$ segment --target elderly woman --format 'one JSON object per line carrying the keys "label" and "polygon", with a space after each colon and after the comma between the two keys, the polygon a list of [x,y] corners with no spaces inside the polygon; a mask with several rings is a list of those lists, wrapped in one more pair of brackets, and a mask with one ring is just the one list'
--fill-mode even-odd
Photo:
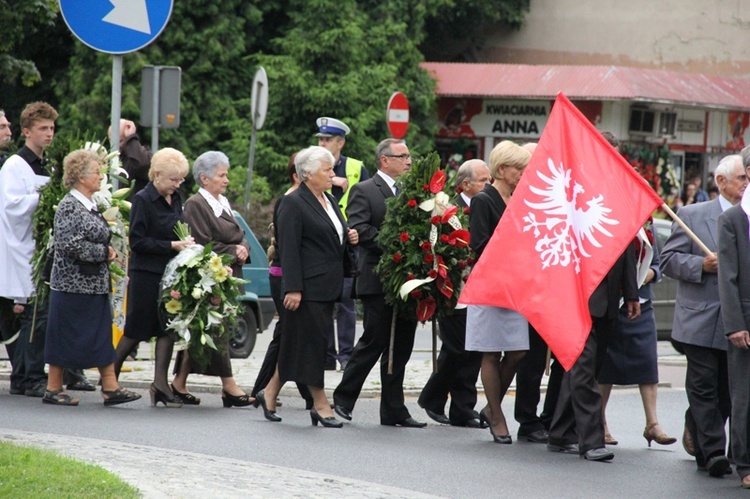
{"label": "elderly woman", "polygon": [[332,187],[334,158],[330,152],[320,146],[313,146],[299,152],[295,159],[297,174],[302,183],[299,188],[285,197],[279,208],[278,220],[279,248],[282,270],[282,287],[284,312],[277,369],[267,387],[255,395],[263,408],[265,417],[271,421],[282,421],[275,411],[277,396],[283,383],[289,379],[308,386],[313,397],[313,407],[310,411],[312,425],[320,423],[325,427],[342,428],[342,423],[335,418],[324,390],[324,371],[327,348],[327,333],[331,327],[334,303],[342,291],[346,243],[358,244],[357,232],[348,228],[335,200],[327,191]]}
{"label": "elderly woman", "polygon": [[165,331],[165,325],[160,319],[158,309],[160,282],[167,264],[178,252],[193,243],[193,239],[180,240],[174,231],[175,225],[184,220],[181,199],[178,189],[189,170],[188,161],[181,152],[171,148],[164,148],[152,156],[149,174],[150,183],[133,198],[131,211],[129,240],[131,249],[129,268],[128,301],[124,334],[117,347],[117,359],[115,367],[117,375],[126,356],[141,342],[156,337],[154,380],[150,388],[151,402],[154,407],[159,401],[167,407],[182,407],[182,402],[171,392],[167,378],[169,364],[173,353],[174,338]]}
{"label": "elderly woman", "polygon": [[[244,231],[237,222],[227,199],[224,194],[229,183],[228,175],[229,161],[226,155],[217,151],[209,151],[199,156],[195,161],[193,167],[193,176],[200,190],[185,202],[184,215],[196,243],[204,245],[213,241],[213,252],[230,255],[232,259],[231,268],[235,276],[242,276],[242,266],[249,257],[249,246],[244,237]],[[229,351],[226,345],[217,345],[220,352],[213,355],[205,369],[199,370],[191,363],[187,351],[181,351],[176,362],[177,375],[174,379],[172,386],[173,394],[185,404],[196,405],[200,404],[200,399],[187,392],[186,385],[187,378],[190,372],[220,377],[222,384],[222,399],[224,407],[239,407],[251,405],[254,401],[236,383],[233,377]],[[240,284],[240,292],[244,294],[244,286]]]}
{"label": "elderly woman", "polygon": [[109,295],[111,285],[108,263],[116,258],[115,250],[109,245],[111,235],[109,226],[92,199],[92,195],[99,190],[102,179],[100,155],[90,150],[77,150],[64,157],[63,184],[70,191],[59,204],[54,219],[54,259],[50,282],[51,292],[45,344],[45,360],[49,365],[49,376],[43,402],[49,404],[75,406],[80,401],[69,396],[62,388],[64,368],[81,369],[96,366],[100,370],[102,387],[101,392],[105,406],[137,401],[141,396],[120,387],[115,376],[114,363],[116,356],[111,340],[112,316]]}
{"label": "elderly woman", "polygon": [[[488,404],[480,413],[480,422],[488,422],[494,443],[511,444],[512,440],[501,406],[502,401],[529,346],[528,323],[522,315],[509,309],[487,306],[469,306],[467,310],[466,351],[482,351],[481,376]],[[472,199],[470,215],[470,245],[479,259],[495,229],[532,155],[529,151],[509,141],[501,141],[490,153],[489,169],[494,182],[488,185]]]}

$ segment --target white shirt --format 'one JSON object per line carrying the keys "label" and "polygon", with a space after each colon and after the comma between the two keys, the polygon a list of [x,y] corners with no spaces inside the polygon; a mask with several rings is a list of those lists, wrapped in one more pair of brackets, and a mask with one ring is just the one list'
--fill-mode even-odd
{"label": "white shirt", "polygon": [[336,213],[328,197],[324,195],[324,197],[326,204],[326,211],[328,215],[335,227],[336,231],[339,236],[340,243],[343,244],[344,238],[343,226]]}
{"label": "white shirt", "polygon": [[34,293],[32,278],[32,267],[30,261],[33,256],[35,248],[32,231],[32,216],[39,202],[38,188],[49,182],[49,177],[36,175],[24,159],[17,155],[12,155],[4,164],[0,171],[0,296],[8,298],[20,303],[25,303]]}
{"label": "white shirt", "polygon": [[226,197],[220,194],[218,200],[210,193],[204,188],[200,188],[198,192],[206,199],[214,214],[217,218],[221,216],[222,212],[225,211],[230,215],[233,216],[232,210],[230,205]]}
{"label": "white shirt", "polygon": [[465,195],[465,193],[461,192],[460,195],[462,199],[463,199],[467,206],[470,206],[471,202],[471,198]]}
{"label": "white shirt", "polygon": [[86,198],[81,192],[74,188],[70,190],[70,194],[83,204],[87,211],[93,211],[91,210],[99,211],[98,206],[92,201]]}
{"label": "white shirt", "polygon": [[392,192],[396,195],[396,190],[395,185],[396,181],[392,178],[383,172],[378,170],[377,174],[381,176],[386,182],[387,184],[390,188]]}

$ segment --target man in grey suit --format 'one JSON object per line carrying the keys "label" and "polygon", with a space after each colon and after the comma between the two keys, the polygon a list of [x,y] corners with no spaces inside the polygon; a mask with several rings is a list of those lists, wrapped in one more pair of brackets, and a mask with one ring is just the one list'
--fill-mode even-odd
{"label": "man in grey suit", "polygon": [[386,139],[377,146],[376,153],[378,172],[371,178],[352,187],[347,207],[348,224],[359,233],[359,274],[356,284],[356,291],[363,305],[364,313],[364,332],[357,343],[345,368],[341,382],[334,392],[335,412],[344,419],[351,420],[354,406],[368,375],[376,363],[381,358],[381,387],[380,421],[382,425],[420,428],[427,425],[412,418],[404,403],[403,384],[406,365],[412,352],[417,321],[398,317],[395,323],[395,334],[393,372],[388,374],[388,354],[393,308],[387,304],[380,279],[373,270],[383,255],[376,239],[386,214],[386,199],[397,194],[396,178],[410,169],[411,159],[408,147],[402,140]]}
{"label": "man in grey suit", "polygon": [[718,220],[722,212],[739,203],[749,181],[738,155],[722,158],[714,173],[721,195],[713,201],[684,206],[678,214],[685,223],[713,253],[706,255],[678,224],[674,223],[671,234],[662,250],[660,268],[664,274],[678,280],[678,284],[672,338],[682,344],[687,359],[686,388],[689,405],[684,422],[694,442],[696,463],[699,469],[707,469],[712,476],[720,476],[731,470],[726,454],[726,435],[724,429],[730,410],[730,404],[727,374],[727,345],[721,313],[717,277],[718,260],[715,252],[718,246]]}
{"label": "man in grey suit", "polygon": [[[729,389],[731,401],[731,414],[730,425],[732,453],[743,488],[750,488],[750,437],[748,419],[750,415],[750,246],[750,225],[748,221],[750,210],[750,197],[743,199],[741,203],[725,211],[719,218],[719,290],[724,328],[729,342],[727,354]],[[743,165],[747,168],[750,159]]]}

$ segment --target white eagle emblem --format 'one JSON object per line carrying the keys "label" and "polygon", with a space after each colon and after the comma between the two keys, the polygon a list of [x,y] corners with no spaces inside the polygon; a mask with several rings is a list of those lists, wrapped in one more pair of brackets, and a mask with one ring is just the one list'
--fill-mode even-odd
{"label": "white eagle emblem", "polygon": [[[587,209],[576,208],[577,197],[584,192],[584,188],[577,181],[571,181],[571,170],[565,168],[561,162],[558,168],[549,157],[548,164],[551,175],[547,176],[540,171],[536,175],[547,185],[544,189],[530,185],[531,192],[542,197],[542,202],[523,201],[530,209],[543,211],[547,218],[542,221],[537,221],[535,212],[530,212],[522,219],[526,224],[523,229],[526,232],[533,229],[537,241],[535,248],[539,253],[544,268],[556,265],[567,267],[571,262],[575,262],[575,271],[579,274],[581,258],[590,256],[585,247],[585,242],[597,248],[602,246],[597,239],[600,235],[613,237],[604,225],[618,225],[618,221],[606,217],[613,210],[604,206],[601,194],[586,201]],[[571,201],[567,200],[572,183]]]}

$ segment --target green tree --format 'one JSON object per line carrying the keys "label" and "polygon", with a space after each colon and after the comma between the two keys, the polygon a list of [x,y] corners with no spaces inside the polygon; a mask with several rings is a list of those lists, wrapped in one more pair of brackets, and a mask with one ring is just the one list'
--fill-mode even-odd
{"label": "green tree", "polygon": [[56,0],[0,0],[0,45],[0,75],[5,82],[11,82],[19,78],[24,85],[29,86],[41,80],[41,75],[34,61],[15,54],[16,52],[21,51],[24,43],[29,39],[41,33],[45,29],[53,26],[58,12],[58,4]]}

